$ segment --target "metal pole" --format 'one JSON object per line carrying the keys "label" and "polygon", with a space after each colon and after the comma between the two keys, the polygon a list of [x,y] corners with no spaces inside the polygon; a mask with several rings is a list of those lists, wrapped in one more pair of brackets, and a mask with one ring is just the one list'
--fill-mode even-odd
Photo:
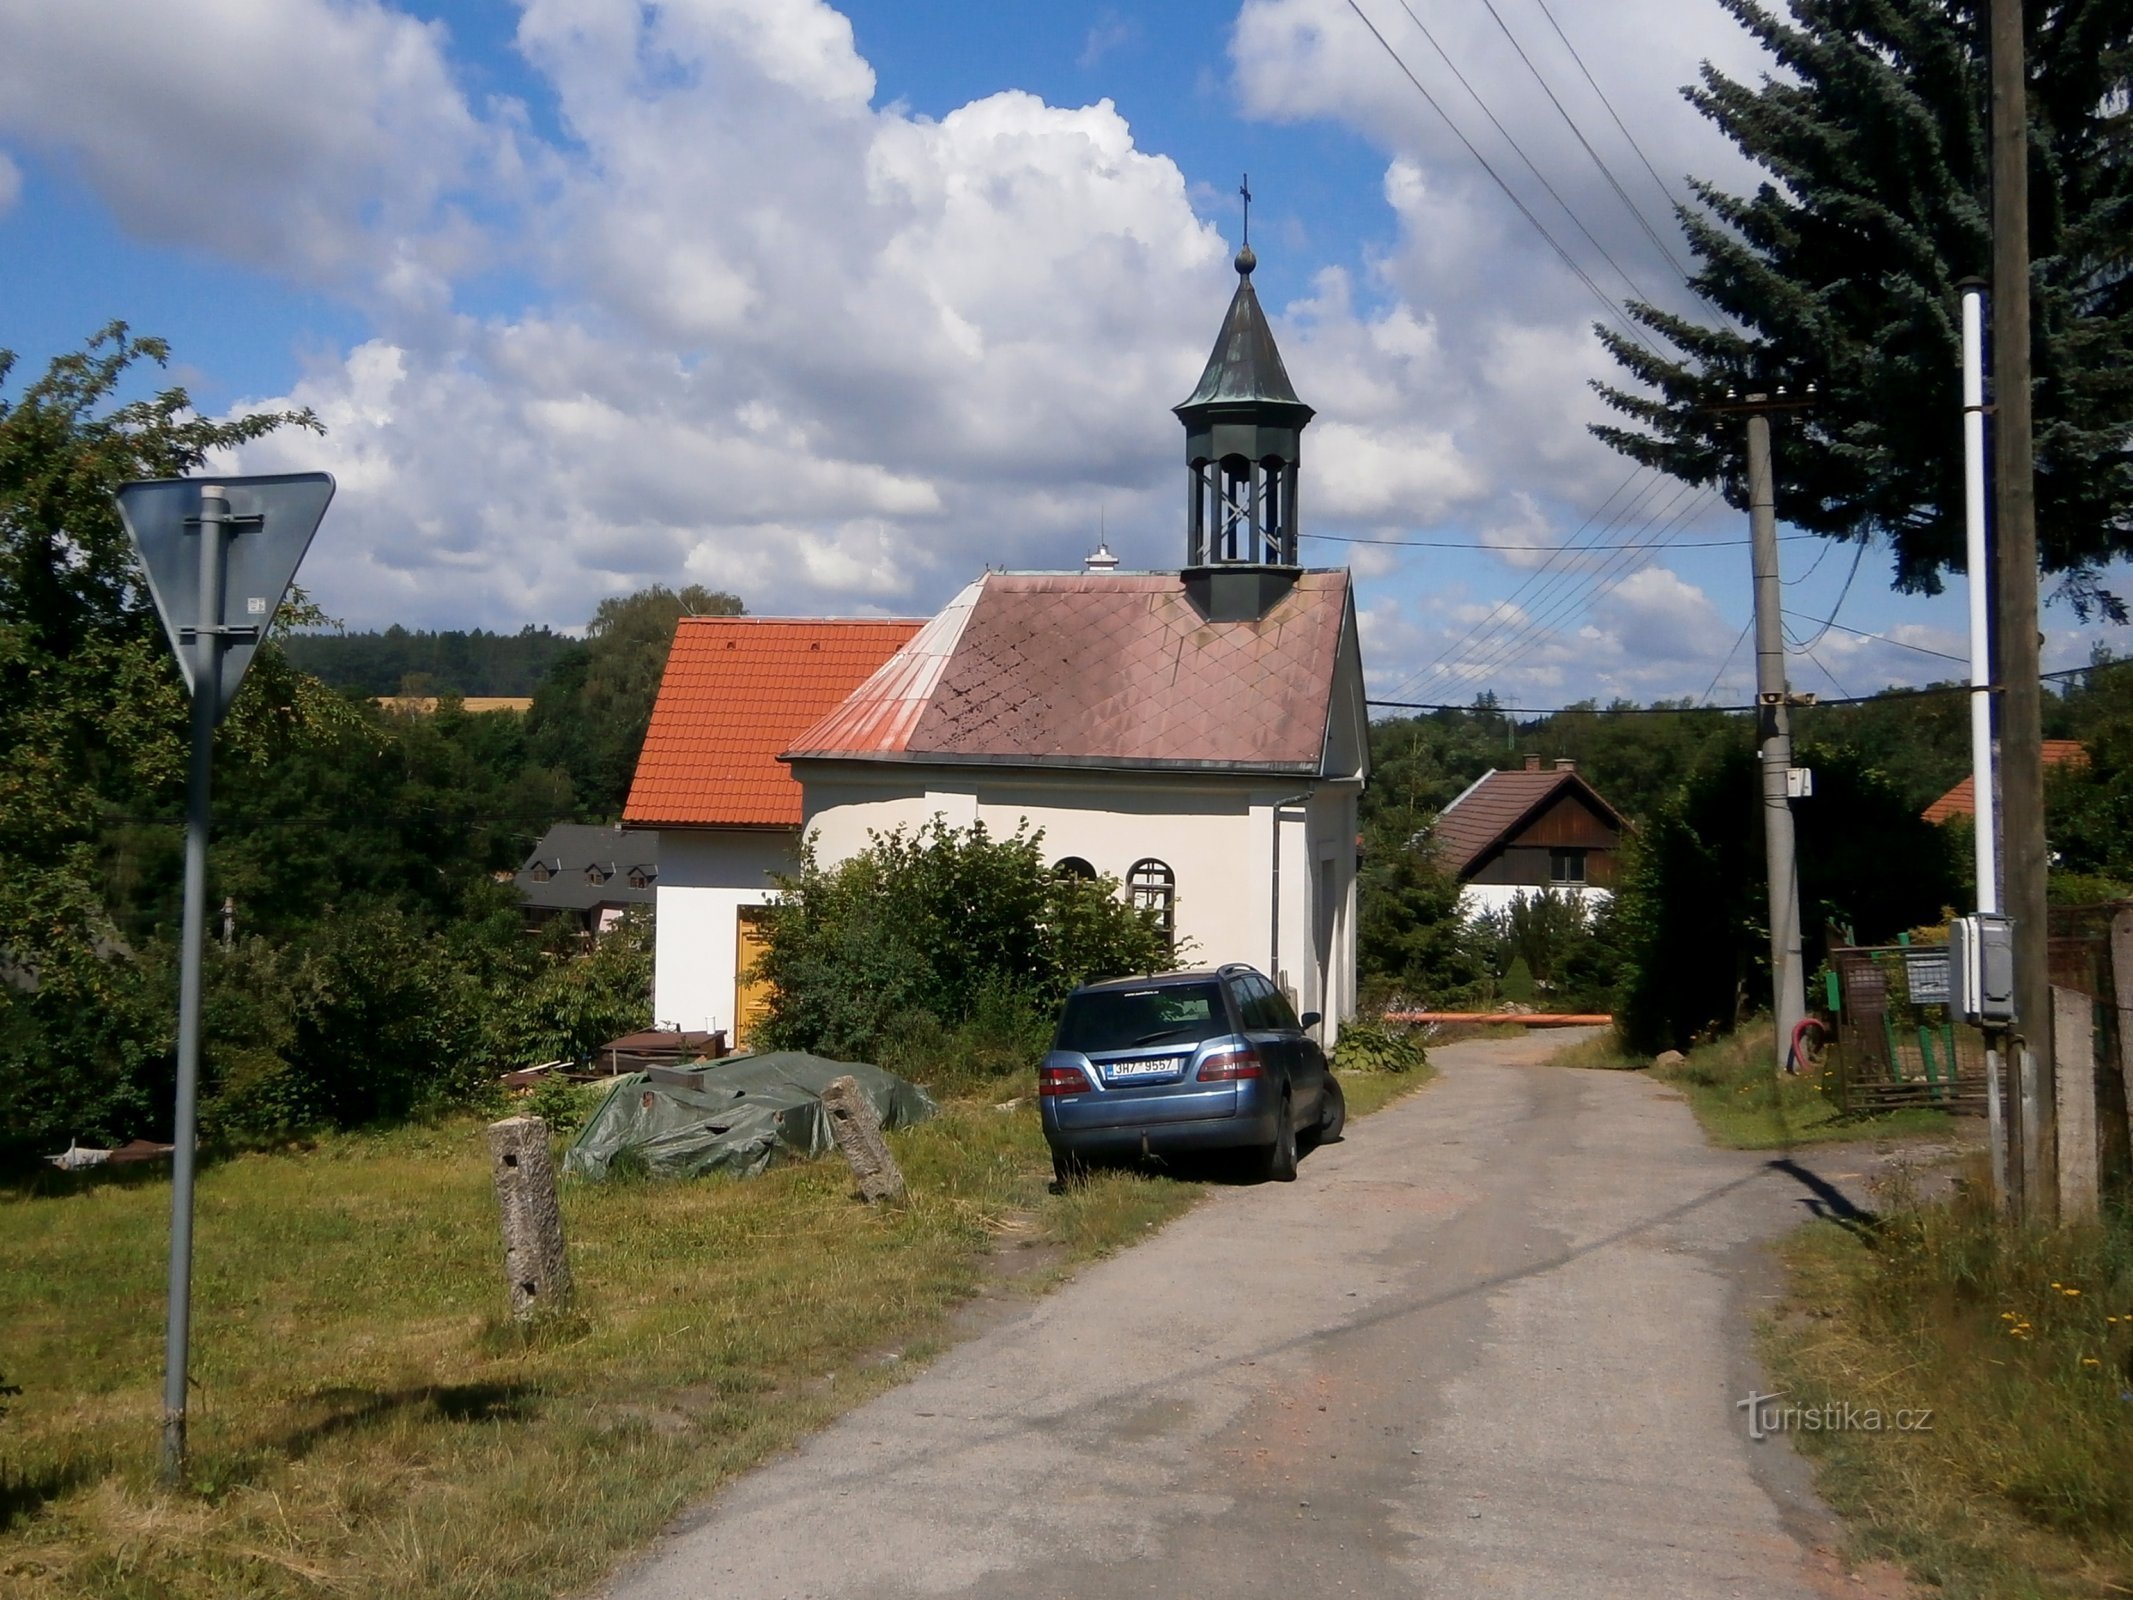
{"label": "metal pole", "polygon": [[2049,1222],[2056,1212],[2056,1097],[2050,1034],[2052,1013],[2048,964],[2047,857],[2043,810],[2038,572],[2033,461],[2028,163],[2024,33],[2022,0],[1990,0],[1990,18],[1995,516],[1998,648],[2002,694],[2000,762],[2005,910],[2012,922],[2016,1017],[2025,1081],[2024,1100],[2044,1121],[2024,1131],[2026,1204],[2030,1218]]}
{"label": "metal pole", "polygon": [[1765,836],[1774,1014],[1777,1026],[1777,1065],[1781,1073],[1789,1066],[1791,1043],[1806,1010],[1794,828],[1788,792],[1792,755],[1784,655],[1769,423],[1767,415],[1751,410],[1746,420],[1753,562],[1757,677],[1762,771],[1762,811]]}
{"label": "metal pole", "polygon": [[228,504],[219,485],[202,485],[198,529],[200,540],[200,608],[193,639],[194,661],[182,925],[172,1203],[161,1468],[162,1482],[175,1487],[182,1475],[185,1459],[192,1234],[197,1124],[202,975],[205,933],[212,748],[219,701],[222,596]]}
{"label": "metal pole", "polygon": [[1962,285],[1964,449],[1965,455],[1966,564],[1969,611],[1971,680],[1971,749],[1973,769],[1977,911],[1996,915],[2000,909],[1998,826],[1992,734],[1990,638],[1990,574],[1988,544],[1984,373],[1984,285],[1976,279]]}
{"label": "metal pole", "polygon": [[[1991,573],[1988,534],[1987,446],[1984,359],[1987,284],[1975,278],[1962,282],[1962,384],[1965,485],[1966,564],[1970,633],[1971,737],[1974,801],[1974,862],[1977,912],[1992,916],[2000,911],[1998,808],[1991,687]],[[2009,1148],[2020,1149],[2019,1134],[2010,1139],[2010,1123],[2018,1125],[2021,1099],[2003,1096],[2001,1030],[1988,1026],[1984,1031],[1990,1165],[1995,1206],[2004,1213],[2015,1197],[2009,1174],[2019,1177],[2020,1162],[2009,1162]]]}

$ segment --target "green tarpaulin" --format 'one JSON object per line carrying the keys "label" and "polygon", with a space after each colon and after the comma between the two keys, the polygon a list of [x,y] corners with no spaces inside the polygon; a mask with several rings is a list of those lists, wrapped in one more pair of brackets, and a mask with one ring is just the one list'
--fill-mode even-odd
{"label": "green tarpaulin", "polygon": [[872,1101],[886,1130],[907,1127],[930,1118],[938,1109],[922,1089],[873,1065],[832,1061],[798,1051],[732,1057],[687,1071],[664,1070],[621,1077],[567,1149],[564,1172],[604,1179],[619,1152],[633,1150],[655,1176],[692,1177],[717,1172],[753,1177],[781,1157],[813,1157],[828,1152],[833,1142],[820,1101],[820,1091],[839,1076],[853,1076]]}

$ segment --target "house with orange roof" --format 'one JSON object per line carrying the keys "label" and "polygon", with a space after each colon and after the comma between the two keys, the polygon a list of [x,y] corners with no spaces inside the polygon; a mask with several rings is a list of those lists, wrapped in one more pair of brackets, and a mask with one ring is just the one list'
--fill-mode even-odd
{"label": "house with orange roof", "polygon": [[920,630],[917,620],[719,617],[684,617],[678,626],[624,812],[627,828],[657,831],[654,1011],[659,1027],[694,1031],[727,1030],[735,1048],[744,1048],[762,998],[746,977],[760,952],[759,919],[774,890],[772,875],[794,868],[804,809],[800,786],[779,756],[794,739],[828,713]]}
{"label": "house with orange roof", "polygon": [[[1977,814],[1974,774],[1965,776],[1948,791],[1926,808],[1922,814],[1923,820],[1936,824],[1943,824],[1957,817],[1973,817]],[[2078,740],[2043,740],[2041,747],[2042,765],[2047,768],[2064,765],[2086,766],[2089,755]]]}

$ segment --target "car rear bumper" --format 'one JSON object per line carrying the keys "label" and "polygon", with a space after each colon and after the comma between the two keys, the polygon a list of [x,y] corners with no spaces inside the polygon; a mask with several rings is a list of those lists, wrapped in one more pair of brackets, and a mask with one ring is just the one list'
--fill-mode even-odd
{"label": "car rear bumper", "polygon": [[1056,1151],[1092,1157],[1136,1155],[1144,1150],[1154,1153],[1253,1147],[1273,1144],[1277,1134],[1278,1103],[1271,1094],[1237,1095],[1234,1109],[1220,1115],[1180,1119],[1106,1121],[1098,1125],[1080,1124],[1071,1107],[1059,1108],[1049,1101],[1043,1105],[1043,1130],[1048,1144]]}

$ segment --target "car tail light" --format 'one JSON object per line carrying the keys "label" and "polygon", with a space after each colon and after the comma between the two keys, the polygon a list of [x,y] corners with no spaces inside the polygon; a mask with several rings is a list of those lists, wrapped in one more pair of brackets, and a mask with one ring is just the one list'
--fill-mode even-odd
{"label": "car tail light", "polygon": [[1092,1091],[1092,1087],[1086,1074],[1078,1067],[1047,1067],[1040,1067],[1038,1092],[1041,1097],[1068,1095]]}
{"label": "car tail light", "polygon": [[1246,1047],[1221,1050],[1208,1056],[1203,1062],[1197,1075],[1200,1082],[1225,1081],[1262,1077],[1263,1073],[1261,1061],[1253,1049]]}

